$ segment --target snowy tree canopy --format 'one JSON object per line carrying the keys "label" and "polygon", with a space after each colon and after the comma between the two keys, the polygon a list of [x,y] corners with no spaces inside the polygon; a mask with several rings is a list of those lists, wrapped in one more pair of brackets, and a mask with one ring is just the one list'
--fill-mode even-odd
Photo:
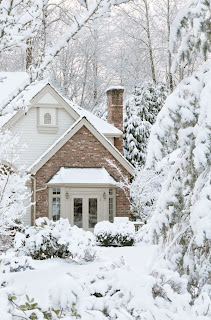
{"label": "snowy tree canopy", "polygon": [[209,64],[206,64],[202,70],[193,74],[193,76],[182,81],[173,94],[168,98],[166,103],[158,116],[156,123],[152,129],[149,146],[149,150],[147,164],[153,166],[167,154],[176,150],[180,150],[180,156],[174,164],[161,192],[158,202],[156,211],[151,221],[150,226],[154,240],[163,238],[164,243],[168,243],[166,254],[168,257],[179,270],[181,274],[186,273],[189,277],[189,285],[202,287],[208,281],[211,268],[209,253],[211,245],[211,204],[210,199],[211,187],[210,182],[211,174],[210,170],[211,160],[210,150],[211,142],[210,124],[211,122],[209,107],[211,96],[211,69]]}
{"label": "snowy tree canopy", "polygon": [[198,51],[205,61],[206,61],[211,50],[211,0],[190,0],[186,6],[180,12],[177,16],[173,24],[171,31],[171,51],[175,53],[175,57],[173,67],[174,70],[179,66],[181,62],[190,63],[195,53]]}
{"label": "snowy tree canopy", "polygon": [[[32,2],[28,0],[19,0],[15,1],[11,0],[3,0],[0,4],[0,54],[5,51],[16,47],[25,46],[26,48],[26,41],[36,36],[36,32],[41,29],[42,19],[42,15],[45,10],[45,1],[41,1],[37,0]],[[7,101],[5,101],[5,106],[1,107],[3,109],[16,97],[32,83],[43,77],[43,74],[53,60],[84,27],[89,23],[94,23],[95,20],[108,16],[111,11],[111,7],[129,1],[127,0],[87,0],[85,1],[79,0],[77,1],[80,6],[80,10],[76,9],[74,13],[72,22],[68,27],[66,32],[58,40],[55,44],[50,43],[45,49],[40,58],[38,64],[34,65],[28,66],[28,70],[30,73],[30,78],[23,88],[11,98]]]}
{"label": "snowy tree canopy", "polygon": [[124,124],[124,150],[126,158],[133,164],[144,164],[145,162],[147,145],[151,129],[151,125],[155,122],[156,118],[164,103],[166,99],[168,92],[167,86],[163,83],[159,83],[156,85],[153,83],[149,82],[144,84],[135,86],[133,93],[126,103],[125,111]]}
{"label": "snowy tree canopy", "polygon": [[16,170],[14,166],[14,162],[18,159],[19,155],[18,145],[19,137],[15,136],[15,138],[9,131],[3,132],[5,133],[0,132],[0,234],[5,236],[9,234],[16,225],[17,227],[17,222],[26,214],[27,206],[30,202],[31,195],[25,183],[29,180],[29,176],[25,172],[23,168]]}

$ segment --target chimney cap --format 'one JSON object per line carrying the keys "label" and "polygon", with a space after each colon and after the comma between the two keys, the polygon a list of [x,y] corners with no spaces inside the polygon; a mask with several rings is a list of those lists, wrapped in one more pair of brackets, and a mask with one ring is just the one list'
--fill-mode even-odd
{"label": "chimney cap", "polygon": [[108,88],[107,88],[105,92],[107,93],[108,91],[119,90],[123,90],[124,92],[124,87],[122,86],[112,86]]}

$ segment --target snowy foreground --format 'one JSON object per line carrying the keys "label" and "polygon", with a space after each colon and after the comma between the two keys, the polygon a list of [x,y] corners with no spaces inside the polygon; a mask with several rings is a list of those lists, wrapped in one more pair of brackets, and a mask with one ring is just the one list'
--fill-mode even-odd
{"label": "snowy foreground", "polygon": [[[57,258],[46,260],[32,260],[34,270],[29,270],[17,272],[7,272],[4,274],[7,287],[0,289],[0,320],[35,319],[58,319],[69,320],[76,319],[89,320],[93,319],[102,320],[110,319],[111,320],[177,320],[206,320],[210,318],[206,311],[206,317],[197,314],[204,314],[206,306],[206,300],[201,304],[197,302],[197,310],[189,305],[189,297],[186,291],[181,288],[179,294],[171,290],[170,281],[173,275],[169,273],[161,286],[152,275],[154,262],[158,254],[158,246],[153,246],[140,245],[140,246],[115,248],[97,247],[97,256],[95,260],[91,262],[77,262],[70,259],[63,259]],[[19,306],[27,303],[26,295],[31,299],[38,304],[42,311],[52,308],[63,312],[61,317],[45,318],[39,310],[36,310],[37,318],[29,318],[31,312],[27,310],[27,316],[14,308],[11,316],[11,304],[6,297],[8,293],[17,298],[13,302]],[[162,286],[163,297],[157,295],[156,293]],[[73,310],[67,312],[64,310]]]}
{"label": "snowy foreground", "polygon": [[[34,261],[34,270],[24,271],[25,272],[10,273],[9,275],[13,280],[13,287],[18,288],[20,291],[25,292],[31,297],[35,298],[35,301],[44,309],[48,307],[49,303],[49,299],[51,292],[59,291],[61,299],[63,295],[62,290],[65,289],[65,283],[69,283],[72,278],[83,280],[90,276],[96,275],[101,267],[117,262],[117,264],[122,256],[126,264],[131,268],[131,279],[121,279],[125,286],[128,286],[128,289],[134,287],[137,282],[137,277],[149,273],[150,267],[156,253],[156,246],[140,246],[138,247],[110,248],[99,248],[98,253],[98,257],[94,262],[88,263],[78,263],[69,259],[63,259],[55,258],[50,260],[38,261]],[[63,298],[66,299],[65,295]]]}
{"label": "snowy foreground", "polygon": [[[113,272],[109,276],[112,280],[114,287],[120,288],[125,292],[129,291],[133,292],[140,289],[145,283],[145,278],[150,271],[150,267],[157,253],[157,246],[137,246],[135,247],[108,248],[102,247],[97,247],[97,258],[92,262],[76,262],[70,259],[64,259],[56,258],[48,260],[33,260],[33,264],[34,270],[29,270],[18,272],[7,273],[6,278],[8,285],[6,289],[16,293],[18,305],[26,303],[26,294],[37,303],[43,310],[47,310],[49,306],[53,304],[55,308],[65,308],[75,302],[78,313],[82,315],[82,319],[86,320],[91,319],[106,319],[102,312],[96,311],[102,308],[96,305],[95,311],[89,310],[93,308],[93,299],[88,298],[87,291],[90,293],[98,292],[103,294],[108,289],[104,286],[110,286],[108,277],[107,282],[96,283],[98,288],[89,286],[85,289],[87,283],[93,283],[92,279],[104,271],[109,274],[109,269]],[[0,319],[3,320],[7,319],[3,309],[5,302],[4,296],[0,297]],[[116,311],[113,303],[114,311],[121,315],[121,311]],[[75,319],[75,317],[67,317],[64,319]],[[127,319],[127,315],[125,318],[118,319]],[[123,311],[123,318],[125,312]]]}

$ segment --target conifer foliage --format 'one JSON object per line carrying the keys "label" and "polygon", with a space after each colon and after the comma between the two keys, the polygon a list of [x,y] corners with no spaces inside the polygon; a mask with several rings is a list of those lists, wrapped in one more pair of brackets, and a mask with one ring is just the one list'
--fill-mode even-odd
{"label": "conifer foliage", "polygon": [[[211,260],[210,256],[211,242],[211,174],[210,170],[211,160],[211,129],[210,125],[211,121],[210,107],[211,93],[211,63],[205,63],[201,70],[194,73],[191,77],[184,79],[173,93],[169,96],[154,125],[151,132],[147,162],[148,166],[155,167],[159,161],[167,155],[177,150],[180,154],[172,166],[168,177],[163,186],[157,205],[156,211],[149,224],[150,237],[154,237],[154,242],[162,241],[164,245],[164,255],[170,266],[188,280],[188,289],[193,299],[207,291],[210,296],[211,274]],[[182,30],[183,38],[178,43],[177,52],[180,53],[184,51],[188,57],[193,48],[191,47],[188,55],[188,47],[184,45],[189,33],[189,26],[193,21],[193,14],[196,13],[194,23],[196,28],[192,33],[192,45],[197,47],[200,40],[198,38],[201,34],[198,27],[203,25],[201,18],[210,15],[210,1],[203,1],[199,0],[190,2],[188,6],[179,15],[178,32]],[[210,49],[210,39],[208,35],[204,40]]]}
{"label": "conifer foliage", "polygon": [[136,85],[133,92],[131,96],[126,103],[126,112],[124,120],[124,150],[125,156],[133,165],[138,164],[142,165],[145,163],[146,153],[147,146],[152,124],[154,124],[155,120],[165,101],[167,96],[168,92],[167,86],[163,83],[159,83],[156,85],[153,83],[149,82],[141,85]]}

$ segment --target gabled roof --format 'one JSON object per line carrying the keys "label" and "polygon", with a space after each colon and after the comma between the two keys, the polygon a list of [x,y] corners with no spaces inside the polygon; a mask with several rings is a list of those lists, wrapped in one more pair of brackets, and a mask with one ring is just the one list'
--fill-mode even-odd
{"label": "gabled roof", "polygon": [[94,185],[98,184],[103,185],[116,185],[117,183],[114,179],[108,172],[105,168],[79,168],[61,167],[58,171],[50,180],[47,184],[50,185],[68,185],[77,184],[82,185],[86,184],[91,185],[89,184]]}
{"label": "gabled roof", "polygon": [[134,168],[126,159],[115,147],[103,134],[99,132],[95,126],[85,117],[80,117],[59,139],[52,144],[50,148],[45,151],[42,156],[38,159],[26,170],[32,174],[36,174],[37,171],[56,153],[68,140],[72,138],[74,134],[84,126],[100,141],[103,145],[124,168],[132,175],[134,175]]}
{"label": "gabled roof", "polygon": [[[85,117],[102,133],[107,136],[114,136],[118,137],[122,135],[122,132],[114,126],[103,120],[99,118],[90,112],[78,106],[63,96],[57,90],[53,85],[48,82],[44,81],[39,81],[29,86],[16,98],[8,105],[5,111],[5,115],[0,117],[0,127],[4,126],[8,128],[16,122],[20,117],[24,115],[27,110],[23,110],[23,108],[21,108],[21,104],[27,105],[29,108],[37,103],[39,96],[42,96],[42,92],[48,89],[59,97],[61,102],[62,100],[65,104],[65,108],[76,120],[81,117]],[[19,88],[24,88],[24,86],[27,82],[29,78],[28,74],[24,72],[0,72],[0,111],[3,104],[11,98],[17,93]]]}

